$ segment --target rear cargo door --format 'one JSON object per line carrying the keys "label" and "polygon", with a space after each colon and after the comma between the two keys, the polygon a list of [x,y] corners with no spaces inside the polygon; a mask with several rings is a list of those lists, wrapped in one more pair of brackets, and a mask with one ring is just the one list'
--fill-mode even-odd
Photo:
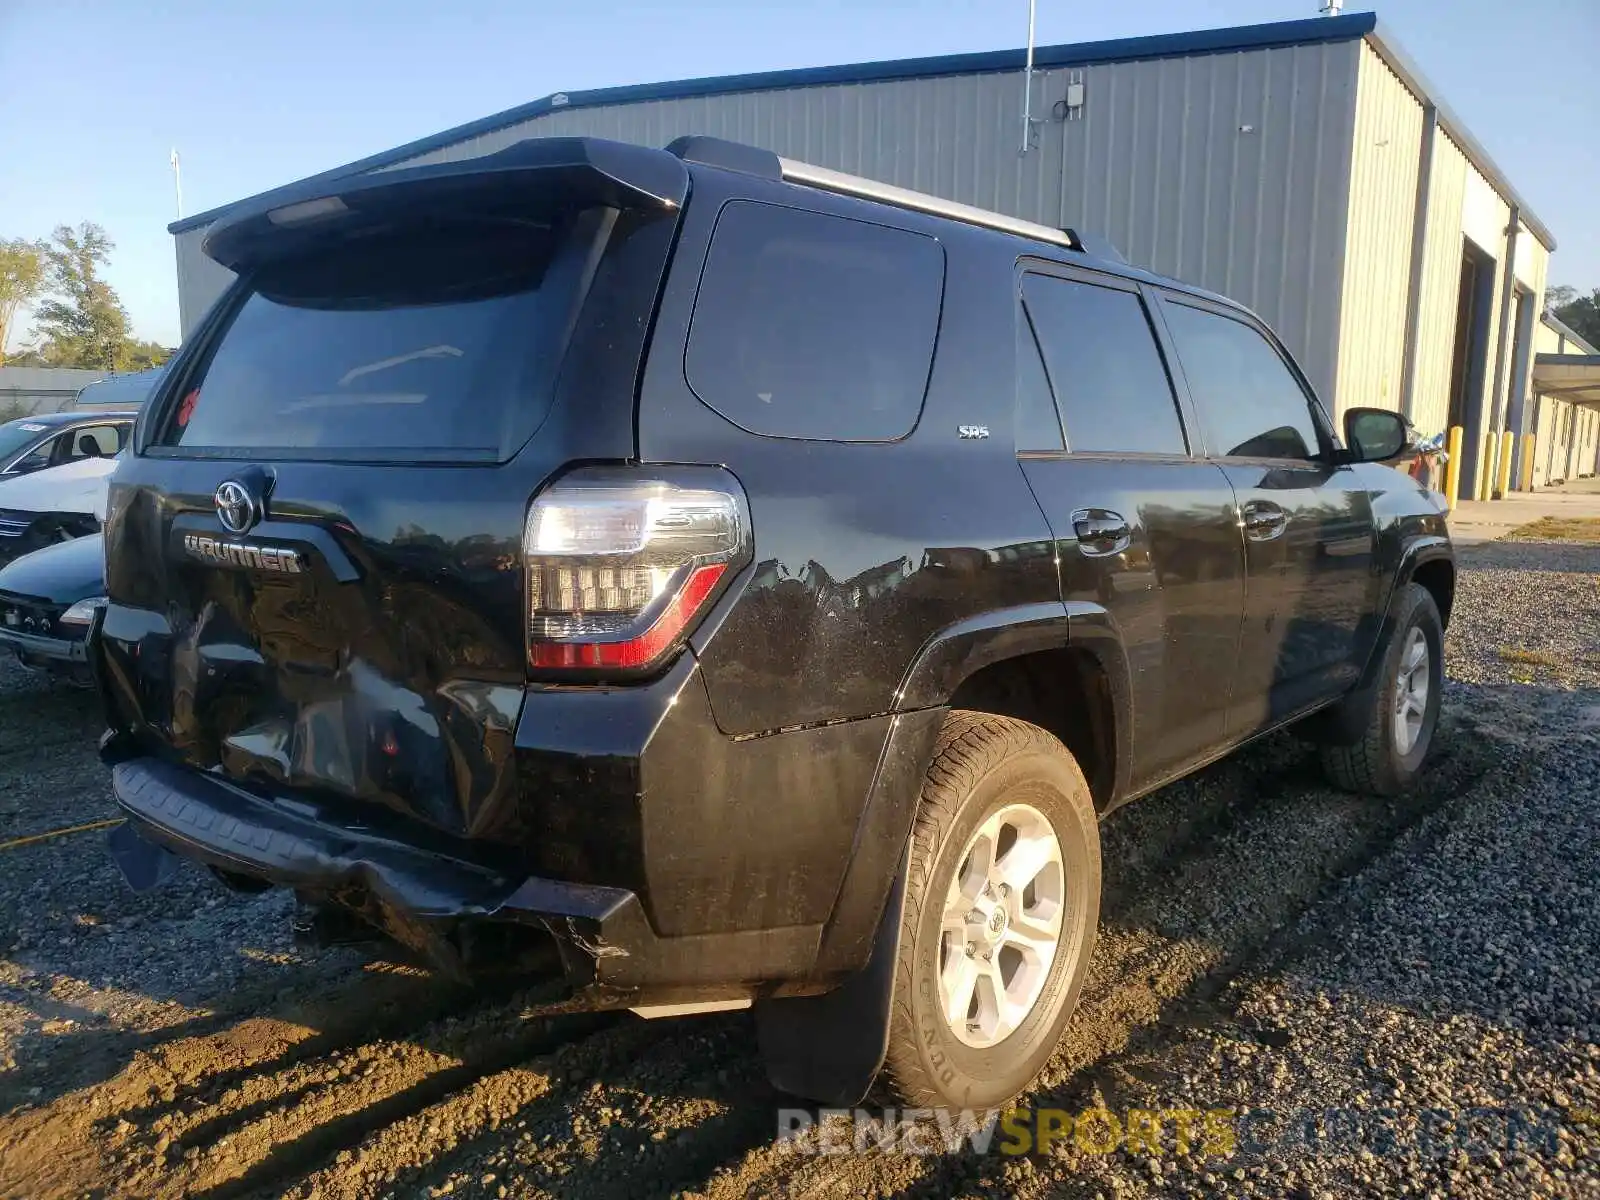
{"label": "rear cargo door", "polygon": [[276,791],[330,793],[390,808],[469,837],[512,818],[512,740],[526,676],[527,603],[520,547],[530,497],[567,462],[633,457],[633,380],[671,233],[671,215],[593,204],[520,210],[497,194],[493,207],[375,213],[312,251],[298,242],[284,258],[261,253],[173,373],[113,486],[107,530],[108,606],[103,630],[104,664],[117,720],[159,753]]}

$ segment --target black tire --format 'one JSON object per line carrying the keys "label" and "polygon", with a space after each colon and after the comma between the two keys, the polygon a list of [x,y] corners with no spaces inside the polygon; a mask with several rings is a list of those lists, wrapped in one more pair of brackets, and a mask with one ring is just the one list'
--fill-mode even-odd
{"label": "black tire", "polygon": [[[1022,720],[957,709],[946,717],[921,793],[908,868],[884,1079],[906,1105],[982,1109],[1003,1105],[1027,1088],[1050,1057],[1076,1004],[1094,943],[1101,889],[1101,866],[1097,819],[1087,782],[1070,752],[1047,731]],[[989,817],[1019,802],[1030,806],[1047,820],[1060,846],[1063,882],[1063,920],[1057,951],[1032,1008],[1010,1035],[983,1049],[962,1043],[945,1019],[940,998],[941,924],[946,893],[974,835]]]}
{"label": "black tire", "polygon": [[[1415,784],[1433,744],[1443,689],[1443,625],[1433,597],[1423,586],[1411,582],[1396,599],[1392,621],[1374,682],[1346,702],[1360,707],[1349,714],[1350,727],[1360,731],[1356,741],[1321,746],[1322,767],[1329,781],[1345,791],[1389,797],[1402,793]],[[1413,630],[1420,630],[1428,650],[1428,694],[1420,731],[1411,747],[1403,753],[1398,745],[1394,718],[1400,685],[1400,663]]]}

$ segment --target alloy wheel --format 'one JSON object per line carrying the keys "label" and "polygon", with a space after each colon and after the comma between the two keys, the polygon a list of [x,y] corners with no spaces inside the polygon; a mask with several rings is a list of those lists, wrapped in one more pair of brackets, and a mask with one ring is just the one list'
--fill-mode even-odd
{"label": "alloy wheel", "polygon": [[1015,1032],[1038,1002],[1058,951],[1064,921],[1065,880],[1061,845],[1049,821],[1034,807],[1021,803],[1008,805],[988,817],[970,839],[947,890],[943,914],[940,951],[940,1000],[946,1021],[959,1041],[976,1049],[994,1046]]}
{"label": "alloy wheel", "polygon": [[1409,754],[1421,739],[1426,716],[1431,685],[1430,670],[1430,653],[1423,629],[1414,627],[1409,631],[1400,655],[1395,692],[1394,715],[1394,732],[1396,749],[1401,756]]}

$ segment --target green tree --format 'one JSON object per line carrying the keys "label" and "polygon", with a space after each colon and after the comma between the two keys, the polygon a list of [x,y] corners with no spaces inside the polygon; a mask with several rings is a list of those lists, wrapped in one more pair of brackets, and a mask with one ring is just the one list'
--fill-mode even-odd
{"label": "green tree", "polygon": [[117,366],[117,370],[138,371],[163,365],[175,351],[155,341],[134,341],[130,340],[125,342],[119,355]]}
{"label": "green tree", "polygon": [[50,297],[36,309],[36,326],[41,339],[40,354],[53,365],[115,370],[128,338],[128,318],[114,290],[99,276],[114,246],[102,228],[86,221],[76,228],[58,225],[44,251]]}
{"label": "green tree", "polygon": [[12,331],[16,315],[21,307],[32,302],[43,290],[45,282],[45,248],[42,243],[20,239],[0,239],[0,365],[4,365],[7,340]]}
{"label": "green tree", "polygon": [[1593,289],[1587,296],[1574,287],[1563,285],[1548,288],[1546,292],[1546,306],[1549,311],[1591,345],[1600,348],[1600,288]]}

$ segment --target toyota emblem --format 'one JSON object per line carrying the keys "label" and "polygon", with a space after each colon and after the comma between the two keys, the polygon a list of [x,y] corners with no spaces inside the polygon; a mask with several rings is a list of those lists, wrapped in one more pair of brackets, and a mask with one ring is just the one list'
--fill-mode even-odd
{"label": "toyota emblem", "polygon": [[235,534],[244,534],[263,518],[262,501],[246,485],[236,480],[230,479],[220,484],[215,493],[214,498],[218,519],[225,529]]}

